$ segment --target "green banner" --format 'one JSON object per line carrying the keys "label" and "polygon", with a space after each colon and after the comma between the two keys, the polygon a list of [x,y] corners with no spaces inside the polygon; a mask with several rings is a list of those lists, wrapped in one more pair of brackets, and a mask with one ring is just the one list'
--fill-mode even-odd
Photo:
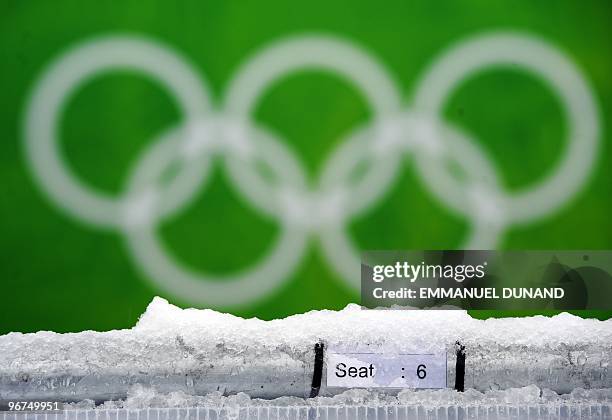
{"label": "green banner", "polygon": [[[543,3],[526,1],[385,2],[186,1],[182,2],[8,1],[0,5],[1,84],[0,206],[0,277],[4,291],[0,316],[0,332],[41,330],[70,331],[124,328],[133,325],[156,294],[182,306],[205,307],[268,319],[320,308],[339,309],[360,298],[360,251],[377,249],[612,249],[611,197],[612,56],[610,50],[612,7],[605,1]],[[611,313],[587,313],[608,318]]]}

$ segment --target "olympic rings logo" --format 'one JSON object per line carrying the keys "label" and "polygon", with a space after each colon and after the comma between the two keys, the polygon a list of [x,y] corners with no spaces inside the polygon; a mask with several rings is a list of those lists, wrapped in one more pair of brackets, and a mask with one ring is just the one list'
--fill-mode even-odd
{"label": "olympic rings logo", "polygon": [[[581,73],[566,56],[551,45],[530,35],[511,33],[489,33],[460,42],[439,56],[422,76],[410,101],[402,100],[399,87],[381,63],[350,42],[326,36],[302,36],[279,41],[262,50],[239,68],[220,104],[213,104],[209,90],[186,60],[167,47],[151,40],[132,37],[108,37],[85,42],[56,59],[37,83],[27,107],[24,130],[28,163],[36,181],[54,204],[69,215],[97,227],[121,231],[138,266],[157,287],[189,303],[222,306],[244,305],[272,293],[297,267],[313,234],[317,234],[329,263],[350,287],[360,288],[360,256],[345,230],[349,220],[381,201],[397,176],[404,156],[412,155],[416,172],[437,200],[469,221],[472,230],[461,246],[467,249],[495,249],[500,234],[510,226],[534,221],[558,210],[579,192],[589,178],[597,153],[600,123],[593,93]],[[464,79],[483,69],[508,65],[525,70],[544,81],[562,104],[568,123],[568,137],[563,155],[554,172],[544,180],[512,194],[502,190],[496,168],[471,136],[442,120],[441,112],[448,97]],[[67,100],[78,88],[100,73],[126,69],[135,71],[158,82],[173,96],[182,112],[182,123],[158,135],[132,168],[121,196],[115,197],[93,190],[78,180],[64,164],[58,151],[58,121]],[[159,221],[184,209],[207,180],[213,159],[222,157],[231,182],[256,210],[278,221],[283,229],[272,252],[248,270],[222,279],[192,272],[173,260],[165,251],[155,232]],[[264,91],[283,75],[302,69],[326,70],[344,78],[361,91],[374,112],[370,124],[356,128],[330,156],[315,186],[308,185],[305,171],[294,153],[272,132],[251,120],[252,112]],[[169,184],[161,186],[159,180],[165,169],[179,162],[181,170]],[[256,167],[262,162],[270,168],[274,179],[265,178]],[[449,172],[450,162],[465,172],[461,180]],[[369,170],[355,181],[354,170],[365,163]]]}

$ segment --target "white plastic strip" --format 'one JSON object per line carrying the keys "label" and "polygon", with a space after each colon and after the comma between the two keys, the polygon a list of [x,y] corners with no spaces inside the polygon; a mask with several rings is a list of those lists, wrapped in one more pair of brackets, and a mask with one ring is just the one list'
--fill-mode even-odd
{"label": "white plastic strip", "polygon": [[362,406],[330,407],[284,406],[225,408],[172,408],[73,410],[68,410],[55,414],[2,413],[1,420],[422,420],[457,420],[461,419],[500,420],[510,419],[515,420],[530,419],[528,420],[597,419],[603,420],[612,418],[612,404],[573,404],[506,405],[426,406],[422,405],[408,406]]}

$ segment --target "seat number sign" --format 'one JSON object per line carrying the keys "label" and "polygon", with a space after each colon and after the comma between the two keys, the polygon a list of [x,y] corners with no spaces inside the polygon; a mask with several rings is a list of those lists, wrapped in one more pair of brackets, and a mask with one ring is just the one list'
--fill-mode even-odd
{"label": "seat number sign", "polygon": [[447,363],[446,354],[395,354],[373,353],[350,353],[327,352],[327,387],[358,388],[447,388]]}

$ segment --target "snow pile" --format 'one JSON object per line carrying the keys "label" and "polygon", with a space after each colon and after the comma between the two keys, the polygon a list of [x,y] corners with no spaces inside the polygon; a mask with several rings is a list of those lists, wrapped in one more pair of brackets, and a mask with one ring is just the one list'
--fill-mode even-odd
{"label": "snow pile", "polygon": [[267,321],[256,319],[245,319],[209,310],[181,309],[160,298],[155,298],[140,319],[133,331],[157,334],[172,331],[182,331],[185,336],[195,338],[202,335],[227,343],[241,343],[254,346],[268,345],[275,348],[285,346],[308,347],[321,338],[332,344],[353,344],[381,342],[384,337],[384,346],[389,350],[431,350],[432,343],[460,340],[477,342],[483,345],[489,344],[538,347],[580,343],[584,345],[604,343],[612,343],[612,320],[604,321],[585,319],[565,313],[552,317],[537,316],[533,317],[478,320],[471,317],[463,310],[438,311],[408,310],[363,310],[357,305],[352,304],[340,311],[313,311],[279,320]]}
{"label": "snow pile", "polygon": [[[245,319],[211,310],[181,309],[155,297],[135,327],[128,330],[63,334],[44,332],[32,334],[11,333],[0,337],[0,399],[27,397],[35,399],[53,398],[74,401],[89,398],[108,400],[125,398],[130,387],[136,384],[151,386],[164,392],[182,391],[186,394],[209,395],[216,390],[228,395],[244,392],[253,397],[305,396],[309,394],[313,375],[314,344],[323,341],[328,347],[345,348],[353,352],[368,351],[392,353],[433,353],[445,348],[448,355],[448,384],[454,384],[455,342],[460,340],[467,352],[465,386],[483,391],[516,388],[532,385],[566,394],[576,388],[612,388],[612,376],[607,372],[612,355],[612,320],[601,321],[562,314],[552,317],[536,317],[477,320],[460,310],[435,311],[413,310],[364,310],[353,304],[340,311],[315,311],[278,320]],[[323,383],[320,395],[327,396],[342,393],[343,389],[329,389]]]}
{"label": "snow pile", "polygon": [[154,389],[138,385],[131,388],[125,400],[109,401],[97,406],[91,399],[68,405],[71,409],[130,409],[163,408],[190,408],[201,407],[221,409],[226,408],[270,407],[342,407],[421,406],[427,407],[468,406],[496,406],[501,405],[516,406],[551,405],[568,404],[572,405],[585,404],[612,404],[612,389],[602,389],[592,390],[576,389],[571,394],[559,395],[549,389],[541,390],[533,385],[521,388],[516,388],[500,391],[487,391],[483,393],[473,389],[469,389],[462,393],[447,389],[441,390],[405,390],[394,396],[362,389],[348,390],[336,396],[307,399],[295,397],[283,397],[271,400],[261,399],[253,399],[244,393],[228,396],[216,392],[203,396],[190,395],[183,392],[161,393]]}
{"label": "snow pile", "polygon": [[[41,371],[76,371],[99,367],[118,369],[150,366],[151,360],[146,360],[149,355],[164,356],[168,350],[172,358],[163,357],[165,363],[176,359],[177,337],[184,345],[185,354],[190,347],[210,357],[235,352],[251,351],[261,353],[280,350],[293,354],[302,354],[310,350],[314,343],[322,340],[330,345],[360,348],[364,345],[376,346],[385,351],[425,353],[434,349],[439,343],[452,344],[458,339],[467,345],[475,344],[481,347],[570,348],[599,348],[606,351],[612,350],[612,320],[583,319],[566,313],[551,317],[538,316],[532,317],[479,320],[471,318],[465,311],[388,311],[362,310],[356,305],[350,305],[340,311],[315,311],[278,320],[245,319],[211,310],[181,309],[160,298],[154,298],[134,328],[127,330],[62,334],[43,332],[32,334],[11,333],[0,337],[0,365],[3,369]],[[576,362],[580,363],[580,353],[576,353]]]}

